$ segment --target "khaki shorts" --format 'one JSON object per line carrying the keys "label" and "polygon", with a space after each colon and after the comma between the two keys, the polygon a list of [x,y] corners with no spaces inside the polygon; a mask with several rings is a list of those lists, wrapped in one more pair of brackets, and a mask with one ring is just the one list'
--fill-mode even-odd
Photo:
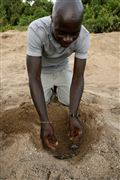
{"label": "khaki shorts", "polygon": [[42,84],[44,92],[44,95],[46,103],[49,103],[53,94],[52,88],[53,90],[54,86],[57,86],[56,96],[58,97],[59,102],[60,102],[65,105],[69,106],[70,102],[70,90],[72,79],[72,71],[68,68],[65,69],[60,71],[50,73],[46,74],[48,73],[42,73],[41,76]]}

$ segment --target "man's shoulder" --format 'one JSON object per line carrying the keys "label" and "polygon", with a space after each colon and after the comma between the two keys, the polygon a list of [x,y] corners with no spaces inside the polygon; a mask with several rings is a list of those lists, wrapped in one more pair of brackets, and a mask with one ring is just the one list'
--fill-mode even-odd
{"label": "man's shoulder", "polygon": [[46,16],[35,20],[31,22],[28,28],[32,28],[34,30],[40,29],[44,30],[48,30],[49,27],[51,23],[51,17],[50,16]]}
{"label": "man's shoulder", "polygon": [[76,47],[79,48],[84,44],[84,45],[87,44],[88,44],[90,38],[90,34],[89,31],[85,28],[86,27],[82,25],[80,31],[79,35],[76,41]]}
{"label": "man's shoulder", "polygon": [[83,24],[81,27],[80,34],[80,36],[84,38],[85,36],[89,36],[89,32],[85,27]]}
{"label": "man's shoulder", "polygon": [[88,30],[86,29],[84,25],[82,25],[80,31],[79,35],[76,41],[77,43],[77,45],[82,44],[82,43],[84,40],[85,39],[89,39],[89,34],[90,34]]}

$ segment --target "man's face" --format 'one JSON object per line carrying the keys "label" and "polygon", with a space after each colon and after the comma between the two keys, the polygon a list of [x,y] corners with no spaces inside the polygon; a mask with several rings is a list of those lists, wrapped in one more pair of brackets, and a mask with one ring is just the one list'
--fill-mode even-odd
{"label": "man's face", "polygon": [[56,18],[55,21],[53,18],[52,25],[52,32],[54,37],[59,44],[63,47],[68,47],[72,42],[76,40],[79,35],[80,30],[81,26],[81,23],[79,22],[74,21],[76,20],[73,20],[69,21],[71,20],[65,21],[61,20]]}

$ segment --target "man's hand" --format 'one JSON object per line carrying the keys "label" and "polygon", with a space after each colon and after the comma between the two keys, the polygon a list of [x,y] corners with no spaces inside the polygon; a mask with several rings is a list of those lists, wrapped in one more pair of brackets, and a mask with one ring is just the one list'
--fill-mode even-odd
{"label": "man's hand", "polygon": [[41,138],[44,148],[50,148],[51,150],[55,150],[57,145],[58,145],[58,142],[54,134],[54,131],[52,125],[49,123],[44,123],[42,124],[41,122]]}
{"label": "man's hand", "polygon": [[80,117],[70,117],[69,121],[70,135],[70,139],[73,140],[79,140],[81,137],[83,133],[83,124],[80,119]]}

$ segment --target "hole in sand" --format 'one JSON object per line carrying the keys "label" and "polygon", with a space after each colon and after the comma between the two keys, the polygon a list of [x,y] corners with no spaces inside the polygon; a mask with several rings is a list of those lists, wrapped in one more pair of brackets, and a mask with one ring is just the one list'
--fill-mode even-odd
{"label": "hole in sand", "polygon": [[[84,125],[84,133],[82,139],[81,137],[81,141],[74,144],[69,140],[68,133],[69,130],[68,125],[68,112],[67,108],[63,106],[56,103],[54,103],[48,106],[48,112],[50,120],[53,122],[53,126],[56,134],[56,136],[59,142],[59,146],[57,148],[55,152],[51,152],[53,156],[57,157],[59,159],[68,159],[73,157],[76,156],[84,157],[91,149],[92,144],[99,140],[99,137],[102,129],[97,120],[97,115],[100,111],[100,109],[94,105],[89,106],[85,105],[86,104],[81,105],[81,115]],[[17,134],[22,134],[24,135],[26,133],[30,135],[32,143],[34,144],[38,151],[41,150],[42,147],[39,134],[40,134],[40,125],[38,116],[34,107],[34,106],[24,103],[19,107],[19,108],[7,110],[6,111],[2,113],[2,116],[0,120],[0,128],[2,132],[4,132],[5,136],[1,136],[2,140],[2,145],[3,149],[7,148],[7,147],[11,146],[14,141],[10,141],[9,137],[12,135],[12,137],[16,135]],[[73,144],[73,148],[69,148],[72,146]]]}

